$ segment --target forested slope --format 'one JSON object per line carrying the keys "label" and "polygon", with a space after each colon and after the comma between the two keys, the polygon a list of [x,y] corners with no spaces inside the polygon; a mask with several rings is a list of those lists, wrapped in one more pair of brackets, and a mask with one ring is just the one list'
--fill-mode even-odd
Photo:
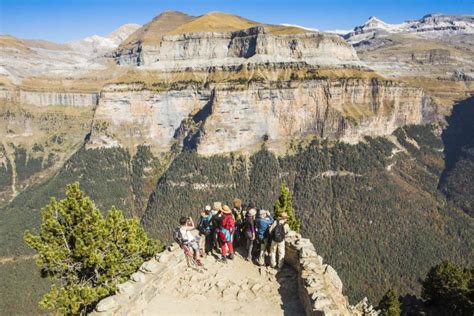
{"label": "forested slope", "polygon": [[158,183],[142,221],[152,234],[167,239],[172,228],[176,226],[180,215],[197,215],[202,206],[218,199],[228,203],[235,197],[255,201],[260,208],[272,209],[281,182],[285,181],[294,192],[294,205],[297,215],[302,223],[302,232],[314,242],[318,250],[339,272],[346,288],[346,293],[354,301],[368,295],[371,300],[378,300],[388,287],[396,287],[402,293],[419,291],[418,278],[426,273],[430,267],[446,257],[462,263],[473,255],[471,237],[473,232],[473,222],[471,218],[449,203],[437,189],[438,181],[444,167],[442,142],[433,132],[433,127],[412,127],[396,130],[393,143],[385,138],[367,139],[365,143],[354,145],[314,141],[308,146],[295,146],[289,154],[278,158],[264,148],[248,159],[242,156],[218,156],[203,158],[192,152],[184,152],[178,156]]}

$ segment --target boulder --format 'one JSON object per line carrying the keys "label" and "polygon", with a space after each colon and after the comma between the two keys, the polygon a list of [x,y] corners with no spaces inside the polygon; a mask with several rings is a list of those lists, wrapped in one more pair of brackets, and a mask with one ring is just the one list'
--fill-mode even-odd
{"label": "boulder", "polygon": [[136,271],[138,272],[133,273],[130,278],[135,282],[140,283],[145,281],[146,277],[144,273],[140,271]]}
{"label": "boulder", "polygon": [[336,271],[329,265],[328,264],[325,270],[325,274],[328,279],[330,282],[337,290],[342,292],[343,284],[338,275]]}
{"label": "boulder", "polygon": [[[161,267],[160,266],[156,259],[151,259],[150,261],[144,262],[140,268],[141,271],[150,273],[154,273],[159,271]],[[160,261],[161,259],[163,257],[160,257]]]}
{"label": "boulder", "polygon": [[134,293],[136,288],[134,283],[127,281],[127,282],[117,285],[117,289],[118,293],[128,295],[130,295]]}
{"label": "boulder", "polygon": [[117,307],[117,303],[114,296],[110,296],[102,300],[97,304],[96,309],[97,312],[103,312],[110,311],[116,307]]}

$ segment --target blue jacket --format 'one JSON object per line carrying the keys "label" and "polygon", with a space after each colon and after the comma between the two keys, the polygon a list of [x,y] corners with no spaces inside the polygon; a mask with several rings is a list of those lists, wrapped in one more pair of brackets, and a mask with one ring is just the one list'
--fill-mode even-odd
{"label": "blue jacket", "polygon": [[261,241],[269,235],[269,229],[274,220],[272,216],[270,215],[269,217],[263,218],[260,217],[256,219],[257,239]]}

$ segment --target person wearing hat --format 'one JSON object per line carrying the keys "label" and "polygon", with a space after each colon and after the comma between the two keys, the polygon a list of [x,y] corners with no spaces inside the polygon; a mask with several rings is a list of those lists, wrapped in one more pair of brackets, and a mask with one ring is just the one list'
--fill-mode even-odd
{"label": "person wearing hat", "polygon": [[210,251],[212,242],[212,221],[211,223],[212,217],[211,209],[210,205],[206,205],[204,210],[205,211],[201,212],[200,221],[198,225],[198,229],[200,237],[199,241],[199,245],[201,253],[206,254]]}
{"label": "person wearing hat", "polygon": [[243,223],[243,234],[245,238],[246,243],[247,255],[246,259],[247,261],[251,261],[252,260],[252,256],[253,246],[255,242],[256,237],[256,233],[255,218],[257,211],[253,208],[246,213],[245,219]]}
{"label": "person wearing hat", "polygon": [[[283,212],[270,227],[269,232],[270,232],[271,240],[270,257],[271,267],[281,269],[284,263],[285,251],[285,237],[288,233],[290,228],[287,222],[288,218],[288,214],[285,212]],[[278,255],[278,261],[277,258],[277,253]]]}
{"label": "person wearing hat", "polygon": [[261,266],[265,264],[265,253],[267,249],[269,242],[269,227],[273,224],[274,220],[269,211],[263,209],[259,211],[259,216],[256,220],[257,241],[260,247],[259,251],[258,264]]}
{"label": "person wearing hat", "polygon": [[[234,252],[232,242],[232,238],[234,230],[235,221],[230,208],[226,205],[224,205],[221,212],[222,216],[222,220],[220,221],[220,225],[218,229],[218,233],[221,249],[221,253],[222,257],[219,261],[226,263],[228,258],[232,260],[234,259]],[[226,256],[228,252],[228,257]]]}

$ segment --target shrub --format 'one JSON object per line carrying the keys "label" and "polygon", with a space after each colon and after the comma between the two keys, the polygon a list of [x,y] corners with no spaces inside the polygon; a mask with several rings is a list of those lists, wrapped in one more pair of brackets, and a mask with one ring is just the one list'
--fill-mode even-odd
{"label": "shrub", "polygon": [[398,293],[393,289],[389,289],[385,294],[380,301],[378,306],[377,309],[381,312],[380,316],[399,316],[401,312],[399,297]]}

